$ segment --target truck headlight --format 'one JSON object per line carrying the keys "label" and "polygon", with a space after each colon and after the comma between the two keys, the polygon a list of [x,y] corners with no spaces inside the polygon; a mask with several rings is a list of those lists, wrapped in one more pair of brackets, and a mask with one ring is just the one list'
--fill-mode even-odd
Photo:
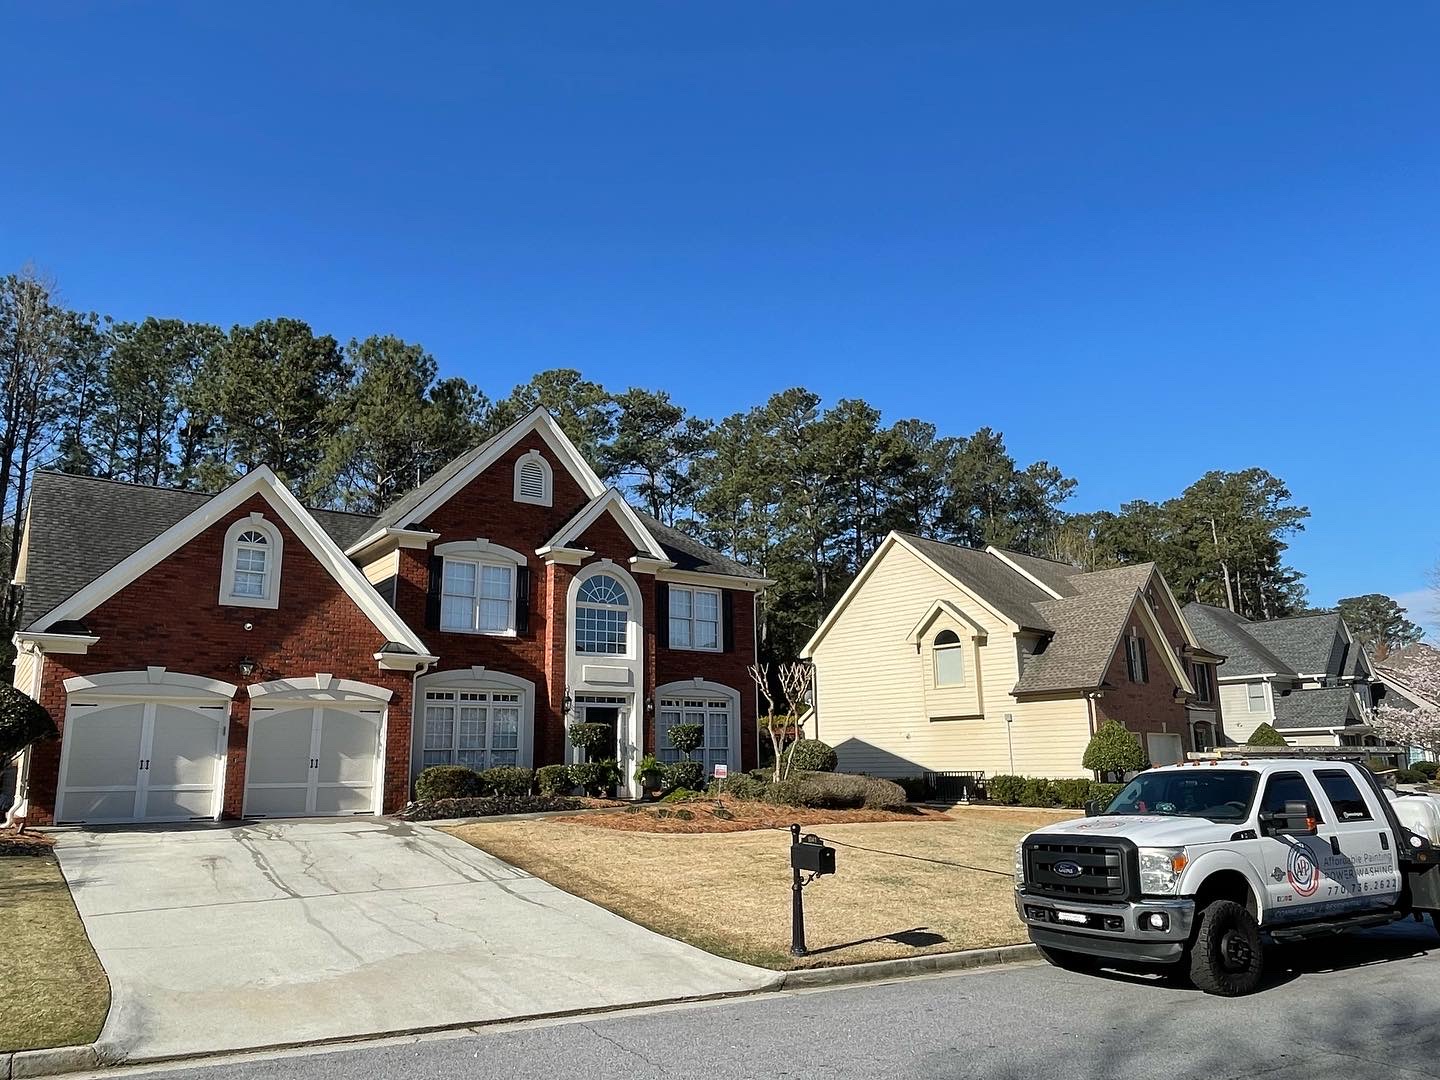
{"label": "truck headlight", "polygon": [[1024,848],[1023,842],[1016,845],[1014,853],[1014,881],[1016,888],[1023,886],[1025,878],[1024,875]]}
{"label": "truck headlight", "polygon": [[1139,848],[1139,863],[1141,892],[1150,895],[1173,895],[1177,890],[1181,874],[1189,861],[1184,847],[1164,848],[1143,848]]}

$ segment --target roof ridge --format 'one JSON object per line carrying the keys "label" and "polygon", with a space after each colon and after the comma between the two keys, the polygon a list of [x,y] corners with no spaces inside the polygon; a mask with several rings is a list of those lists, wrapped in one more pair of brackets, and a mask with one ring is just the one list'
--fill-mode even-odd
{"label": "roof ridge", "polygon": [[[208,499],[214,498],[220,492],[206,492],[193,489],[154,484],[144,484],[107,477],[92,476],[80,473],[72,473],[59,469],[47,467],[36,470],[35,477],[48,476],[90,483],[104,484],[133,489],[172,493]],[[374,520],[376,514],[344,510],[301,503],[302,507],[309,512],[315,511],[342,514]]]}

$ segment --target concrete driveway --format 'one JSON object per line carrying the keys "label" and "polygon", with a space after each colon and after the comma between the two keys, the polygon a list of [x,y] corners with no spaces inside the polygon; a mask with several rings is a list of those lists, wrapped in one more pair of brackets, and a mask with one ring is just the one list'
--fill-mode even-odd
{"label": "concrete driveway", "polygon": [[131,1061],[456,1025],[516,1017],[757,989],[777,982],[776,974],[718,958],[644,929],[524,873],[444,833],[416,825],[367,818],[204,827],[58,832],[57,855],[93,944],[112,984],[112,1006],[100,1042],[110,1059]]}

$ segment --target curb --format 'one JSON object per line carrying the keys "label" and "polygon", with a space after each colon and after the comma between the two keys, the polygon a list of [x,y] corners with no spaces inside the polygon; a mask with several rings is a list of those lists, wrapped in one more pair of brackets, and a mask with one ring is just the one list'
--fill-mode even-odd
{"label": "curb", "polygon": [[0,1054],[0,1080],[25,1080],[68,1073],[93,1071],[109,1066],[140,1066],[186,1060],[198,1062],[237,1055],[363,1043],[423,1034],[481,1032],[489,1027],[538,1020],[585,1016],[607,1016],[659,1006],[744,998],[770,993],[870,983],[1011,964],[1037,959],[1039,955],[1034,945],[1022,944],[821,968],[774,972],[774,979],[752,990],[647,1001],[595,1010],[580,1009],[502,1018],[495,1020],[381,1032],[365,1035],[197,1054],[182,1058],[126,1059],[102,1043]]}
{"label": "curb", "polygon": [[930,974],[938,974],[1034,960],[1039,958],[1039,953],[1033,943],[954,952],[929,954],[892,960],[783,972],[778,990],[794,990],[883,981]]}

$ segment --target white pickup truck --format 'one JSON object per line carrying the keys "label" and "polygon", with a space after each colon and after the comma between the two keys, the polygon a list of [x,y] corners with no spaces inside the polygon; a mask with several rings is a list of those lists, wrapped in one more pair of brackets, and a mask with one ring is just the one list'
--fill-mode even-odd
{"label": "white pickup truck", "polygon": [[1255,990],[1263,977],[1264,939],[1280,942],[1330,934],[1440,912],[1440,853],[1430,838],[1405,826],[1371,773],[1352,761],[1257,757],[1192,761],[1141,772],[1102,810],[1084,818],[1056,824],[1025,836],[1015,851],[1016,907],[1033,941],[1054,965],[1083,970],[1109,961],[1185,966],[1193,983],[1206,992],[1235,997]]}

